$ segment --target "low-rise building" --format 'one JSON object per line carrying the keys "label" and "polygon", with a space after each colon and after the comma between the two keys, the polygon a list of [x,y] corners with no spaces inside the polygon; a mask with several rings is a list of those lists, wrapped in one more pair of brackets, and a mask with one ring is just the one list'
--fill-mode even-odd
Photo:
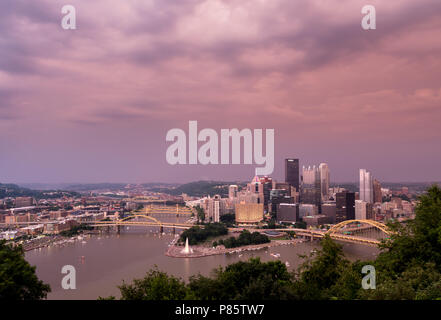
{"label": "low-rise building", "polygon": [[299,219],[299,204],[295,203],[280,203],[278,206],[277,213],[276,217],[278,222],[297,222]]}
{"label": "low-rise building", "polygon": [[45,233],[50,234],[57,234],[63,231],[66,231],[79,224],[78,223],[78,222],[74,220],[62,220],[64,221],[59,221],[46,224],[44,230]]}
{"label": "low-rise building", "polygon": [[32,235],[41,234],[44,230],[44,226],[43,224],[39,224],[37,225],[31,225],[20,229],[20,231],[24,233],[25,234]]}
{"label": "low-rise building", "polygon": [[324,215],[315,215],[311,216],[307,216],[303,217],[303,221],[306,223],[308,227],[311,226],[317,226],[331,223],[331,219],[328,217]]}

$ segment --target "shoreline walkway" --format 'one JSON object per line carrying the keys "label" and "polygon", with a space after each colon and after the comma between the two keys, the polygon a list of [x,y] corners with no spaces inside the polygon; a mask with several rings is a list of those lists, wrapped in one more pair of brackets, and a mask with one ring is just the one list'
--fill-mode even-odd
{"label": "shoreline walkway", "polygon": [[167,256],[178,258],[197,258],[215,255],[226,254],[238,253],[246,251],[250,251],[259,250],[265,248],[273,247],[283,245],[295,245],[304,241],[300,239],[295,239],[293,240],[272,240],[271,242],[262,244],[255,245],[251,245],[227,249],[223,246],[219,246],[215,248],[210,247],[198,246],[192,246],[193,253],[189,254],[182,253],[183,247],[181,246],[171,245],[165,253],[166,257]]}

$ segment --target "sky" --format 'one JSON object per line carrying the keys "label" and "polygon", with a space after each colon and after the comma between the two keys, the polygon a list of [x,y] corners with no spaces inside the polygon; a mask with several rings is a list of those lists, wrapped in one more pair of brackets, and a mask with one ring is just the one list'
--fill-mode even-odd
{"label": "sky", "polygon": [[[181,128],[187,133],[189,120],[196,120],[200,129],[275,129],[275,179],[284,178],[284,157],[299,158],[302,166],[328,162],[332,182],[357,181],[359,168],[367,168],[379,181],[441,181],[441,58],[441,0],[295,0],[69,0],[76,9],[77,30],[64,30],[61,26],[63,0],[1,0],[0,5],[0,183],[186,182],[200,180],[251,180],[256,165],[169,165],[166,160],[166,133],[173,128]],[[361,9],[366,3],[376,7],[376,30],[363,30]]]}

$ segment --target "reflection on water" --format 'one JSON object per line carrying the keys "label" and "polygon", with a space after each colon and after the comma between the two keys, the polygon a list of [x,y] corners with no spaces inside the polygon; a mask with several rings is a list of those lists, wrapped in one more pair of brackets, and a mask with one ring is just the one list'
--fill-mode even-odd
{"label": "reflection on water", "polygon": [[[281,262],[289,261],[290,269],[296,268],[302,260],[297,255],[302,254],[308,254],[313,249],[318,247],[317,242],[307,242],[291,246],[281,246],[253,251],[244,252],[240,254],[218,255],[199,258],[172,258],[164,255],[168,245],[174,237],[172,233],[161,235],[153,232],[154,228],[131,227],[122,231],[121,235],[109,234],[87,238],[85,242],[78,241],[59,247],[55,246],[27,252],[25,257],[32,265],[36,265],[39,278],[51,285],[52,292],[48,295],[48,299],[95,299],[100,296],[105,297],[110,295],[119,296],[118,286],[124,281],[129,282],[133,279],[143,277],[145,273],[156,265],[160,270],[187,280],[192,275],[199,273],[209,275],[211,270],[217,267],[259,256],[264,262],[276,259],[270,253],[279,253]],[[346,256],[352,260],[358,259],[363,260],[372,259],[378,251],[377,248],[343,243]],[[76,268],[77,290],[62,290],[61,285],[61,280],[64,275],[60,271],[64,265],[72,265]]]}

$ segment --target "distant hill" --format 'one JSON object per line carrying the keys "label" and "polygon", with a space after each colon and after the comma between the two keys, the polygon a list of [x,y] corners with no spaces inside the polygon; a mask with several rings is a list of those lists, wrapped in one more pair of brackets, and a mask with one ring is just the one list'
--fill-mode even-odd
{"label": "distant hill", "polygon": [[68,190],[82,192],[82,191],[101,190],[107,190],[105,189],[112,190],[119,190],[124,189],[127,184],[125,183],[92,183],[90,184],[75,184],[67,185],[64,189]]}
{"label": "distant hill", "polygon": [[89,183],[67,184],[63,186],[63,190],[69,190],[73,191],[84,192],[96,190],[109,190],[114,191],[126,189],[127,187],[131,188],[135,186],[140,186],[148,189],[153,188],[168,188],[175,187],[179,184],[161,183],[144,183],[140,184],[130,183]]}
{"label": "distant hill", "polygon": [[15,184],[4,184],[0,183],[0,198],[14,197],[12,198],[19,197],[33,197],[37,199],[48,198],[56,198],[60,197],[64,195],[71,196],[79,196],[79,194],[75,192],[60,190],[36,190],[22,187]]}
{"label": "distant hill", "polygon": [[[382,187],[387,188],[393,190],[398,190],[404,187],[408,187],[410,192],[423,192],[427,190],[432,184],[436,184],[440,185],[440,182],[386,182],[380,181]],[[344,188],[351,192],[359,192],[359,183],[353,183],[349,182],[345,183],[331,183],[330,187],[339,187]]]}
{"label": "distant hill", "polygon": [[179,187],[165,188],[152,188],[151,190],[153,191],[165,193],[173,195],[180,195],[184,193],[190,196],[199,197],[207,196],[208,195],[213,196],[217,194],[223,197],[228,197],[228,189],[229,185],[234,184],[239,186],[244,186],[247,184],[243,182],[235,182],[213,181],[198,181],[180,185]]}

